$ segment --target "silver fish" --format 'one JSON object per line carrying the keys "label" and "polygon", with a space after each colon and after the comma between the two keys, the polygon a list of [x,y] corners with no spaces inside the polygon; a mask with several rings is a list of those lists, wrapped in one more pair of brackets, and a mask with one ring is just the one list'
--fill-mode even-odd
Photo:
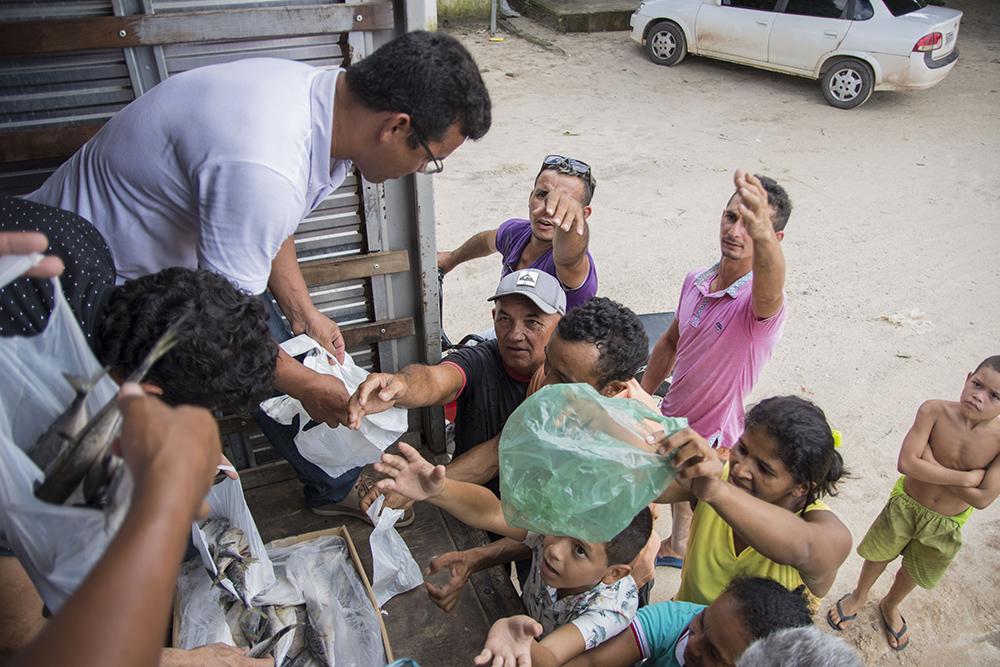
{"label": "silver fish", "polygon": [[63,376],[76,393],[72,402],[27,451],[28,456],[43,472],[79,434],[89,421],[90,415],[86,405],[92,389],[107,371],[103,369],[92,379],[85,379],[66,373]]}
{"label": "silver fish", "polygon": [[322,664],[325,665],[329,664],[326,647],[326,637],[316,627],[311,618],[307,615],[307,619],[304,625],[304,642],[306,651]]}
{"label": "silver fish", "polygon": [[295,626],[290,625],[282,628],[276,632],[270,637],[264,639],[256,644],[249,650],[248,658],[261,658],[272,651],[280,639],[293,630]]}
{"label": "silver fish", "polygon": [[[121,415],[116,400],[112,399],[94,416],[53,462],[42,484],[36,488],[35,495],[41,500],[55,504],[63,504],[79,486],[92,466],[108,454],[120,427]],[[191,313],[185,313],[167,328],[150,350],[138,368],[127,378],[126,382],[140,382],[154,364],[175,345],[178,330]]]}

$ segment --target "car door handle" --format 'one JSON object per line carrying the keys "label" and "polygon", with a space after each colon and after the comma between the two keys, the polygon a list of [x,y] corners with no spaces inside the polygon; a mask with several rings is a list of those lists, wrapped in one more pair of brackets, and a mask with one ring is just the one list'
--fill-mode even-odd
{"label": "car door handle", "polygon": [[765,26],[765,27],[769,25],[769,22],[764,20],[757,20],[756,22],[758,25]]}
{"label": "car door handle", "polygon": [[839,37],[839,34],[835,32],[827,31],[823,33],[825,34],[824,35],[828,37],[835,38]]}

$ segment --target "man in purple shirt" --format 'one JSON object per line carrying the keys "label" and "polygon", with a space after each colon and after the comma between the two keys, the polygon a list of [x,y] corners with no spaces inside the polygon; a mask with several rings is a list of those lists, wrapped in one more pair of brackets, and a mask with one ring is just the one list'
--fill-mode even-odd
{"label": "man in purple shirt", "polygon": [[[665,416],[686,417],[692,429],[724,451],[736,446],[743,429],[744,403],[782,334],[786,313],[784,296],[785,262],[780,245],[792,206],[785,190],[772,179],[737,170],[734,178],[735,190],[723,211],[720,228],[721,260],[712,267],[696,269],[688,274],[681,289],[676,318],[654,348],[642,381],[643,388],[651,394],[672,371],[674,379],[660,407]],[[680,567],[686,544],[691,512],[689,503],[673,504],[673,533],[661,546],[658,564]]]}
{"label": "man in purple shirt", "polygon": [[557,155],[548,155],[544,160],[529,197],[529,219],[511,218],[495,229],[483,231],[470,238],[456,250],[438,252],[438,267],[444,273],[448,273],[461,263],[498,252],[502,255],[501,277],[518,270],[531,268],[540,270],[557,278],[566,292],[568,311],[595,296],[598,286],[596,267],[588,250],[590,205],[596,183],[589,165],[578,160]]}

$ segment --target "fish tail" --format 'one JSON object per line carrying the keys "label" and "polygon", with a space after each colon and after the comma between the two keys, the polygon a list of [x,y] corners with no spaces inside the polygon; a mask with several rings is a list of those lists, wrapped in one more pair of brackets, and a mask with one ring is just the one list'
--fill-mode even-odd
{"label": "fish tail", "polygon": [[84,395],[88,393],[107,372],[108,368],[103,368],[90,378],[83,378],[77,375],[66,372],[63,373],[63,377],[78,395]]}

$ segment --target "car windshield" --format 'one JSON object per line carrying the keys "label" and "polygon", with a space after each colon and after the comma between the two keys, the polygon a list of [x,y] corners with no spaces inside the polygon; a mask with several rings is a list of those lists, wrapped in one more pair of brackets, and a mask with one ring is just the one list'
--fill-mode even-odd
{"label": "car windshield", "polygon": [[897,17],[922,9],[927,6],[926,0],[883,0],[885,5],[893,15]]}

